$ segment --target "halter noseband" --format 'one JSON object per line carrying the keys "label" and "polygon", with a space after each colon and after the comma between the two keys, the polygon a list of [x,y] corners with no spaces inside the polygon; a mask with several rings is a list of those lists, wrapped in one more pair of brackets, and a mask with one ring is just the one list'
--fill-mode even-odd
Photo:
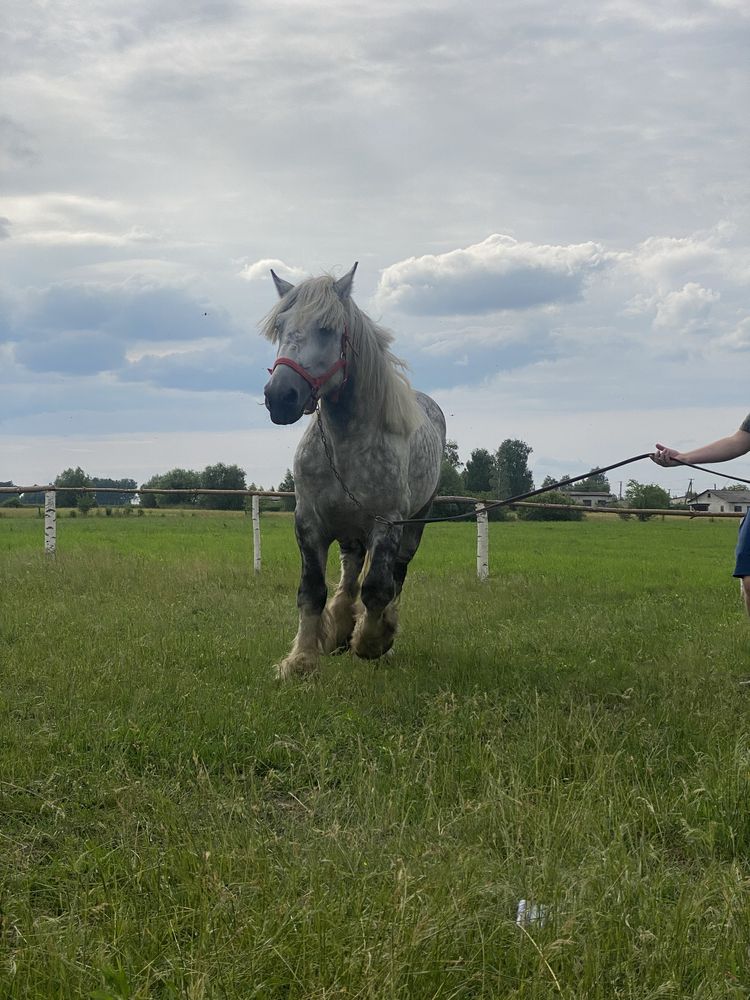
{"label": "halter noseband", "polygon": [[339,358],[329,369],[319,376],[313,376],[309,371],[292,359],[284,356],[277,357],[272,368],[267,369],[272,376],[276,368],[281,365],[289,367],[304,379],[309,385],[311,389],[310,399],[304,411],[312,413],[318,402],[320,390],[338,371],[343,371],[343,379],[341,383],[331,396],[333,402],[337,401],[340,393],[348,381],[348,370],[347,347],[351,346],[351,342],[346,324],[342,332],[340,354]]}

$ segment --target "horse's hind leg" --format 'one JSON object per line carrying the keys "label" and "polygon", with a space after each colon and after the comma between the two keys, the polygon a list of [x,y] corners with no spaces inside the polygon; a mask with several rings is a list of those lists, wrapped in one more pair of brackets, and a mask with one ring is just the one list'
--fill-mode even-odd
{"label": "horse's hind leg", "polygon": [[348,648],[355,625],[355,608],[360,588],[360,578],[366,552],[363,542],[356,541],[341,543],[341,576],[336,592],[326,608],[325,621],[325,633],[323,641],[323,651],[328,653]]}
{"label": "horse's hind leg", "polygon": [[305,529],[300,521],[296,519],[295,527],[302,560],[302,571],[297,598],[299,613],[298,631],[290,652],[275,666],[277,677],[283,681],[297,674],[313,673],[317,668],[323,633],[323,614],[327,595],[325,573],[328,545],[318,540],[312,540],[309,536],[309,529]]}
{"label": "horse's hind leg", "polygon": [[[394,578],[396,589],[396,601],[400,596],[409,564],[413,558],[420,544],[425,526],[424,524],[406,524],[404,528],[401,541],[395,562],[394,573]],[[429,504],[415,515],[415,519],[425,518],[431,504]]]}
{"label": "horse's hind leg", "polygon": [[[393,573],[395,590],[395,595],[383,612],[384,630],[392,635],[391,647],[398,629],[400,598],[408,567],[419,546],[424,529],[424,524],[407,524],[404,529],[394,565]],[[425,518],[430,505],[416,514],[415,518]]]}
{"label": "horse's hind leg", "polygon": [[362,595],[365,611],[357,621],[351,643],[352,652],[363,658],[374,659],[386,654],[393,645],[397,624],[397,615],[394,601],[398,595],[394,572],[402,534],[401,527],[376,528],[371,549],[371,564],[362,586]]}

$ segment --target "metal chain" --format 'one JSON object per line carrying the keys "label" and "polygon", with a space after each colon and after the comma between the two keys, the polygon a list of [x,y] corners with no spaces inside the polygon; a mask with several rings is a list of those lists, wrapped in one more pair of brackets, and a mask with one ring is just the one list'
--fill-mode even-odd
{"label": "metal chain", "polygon": [[363,510],[362,503],[353,495],[344,482],[334,463],[328,440],[323,427],[322,417],[320,405],[318,405],[316,409],[318,428],[325,453],[331,470],[344,492],[348,497],[359,509]]}
{"label": "metal chain", "polygon": [[325,453],[327,459],[331,470],[346,496],[352,501],[354,505],[364,513],[369,515],[376,521],[393,527],[393,522],[365,508],[359,500],[349,489],[343,480],[334,462],[330,447],[329,442],[324,430],[320,405],[316,409],[318,428]]}

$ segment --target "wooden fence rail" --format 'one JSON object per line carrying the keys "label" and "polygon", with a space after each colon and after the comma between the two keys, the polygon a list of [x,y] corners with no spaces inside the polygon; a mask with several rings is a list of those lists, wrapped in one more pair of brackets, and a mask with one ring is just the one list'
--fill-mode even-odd
{"label": "wooden fence rail", "polygon": [[[259,574],[261,566],[260,498],[279,498],[294,497],[294,492],[251,490],[127,488],[88,487],[60,487],[49,485],[0,487],[0,495],[19,495],[29,493],[44,493],[44,552],[53,558],[56,552],[57,522],[56,493],[61,492],[131,494],[188,495],[223,495],[252,497],[251,508],[253,539],[253,559],[254,573]],[[473,505],[476,519],[477,541],[477,576],[481,582],[489,577],[489,540],[487,502],[474,497],[462,496],[437,496],[435,502]],[[576,504],[576,508],[586,513],[631,514],[635,515],[730,518],[742,518],[744,514],[735,512],[720,512],[662,509],[657,510],[615,507],[584,507]],[[518,501],[513,507],[534,507],[555,510],[570,510],[571,504],[543,504]]]}

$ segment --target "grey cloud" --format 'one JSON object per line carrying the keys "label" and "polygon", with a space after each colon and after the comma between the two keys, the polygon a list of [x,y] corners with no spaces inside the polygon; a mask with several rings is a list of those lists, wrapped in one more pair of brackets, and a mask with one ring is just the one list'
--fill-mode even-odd
{"label": "grey cloud", "polygon": [[9,219],[3,216],[0,216],[0,240],[9,239],[11,234],[10,233],[10,226],[11,224]]}
{"label": "grey cloud", "polygon": [[267,373],[261,362],[248,353],[243,354],[236,349],[229,348],[221,351],[195,351],[161,357],[147,356],[124,366],[119,373],[119,379],[192,392],[229,392],[258,393],[267,379]]}
{"label": "grey cloud", "polygon": [[27,165],[34,161],[36,155],[31,135],[28,130],[11,118],[5,115],[0,115],[0,168],[10,169],[13,165]]}
{"label": "grey cloud", "polygon": [[510,237],[493,235],[479,244],[442,254],[409,259],[390,266],[383,271],[376,296],[381,305],[417,315],[465,315],[489,313],[504,310],[522,310],[544,305],[574,301],[580,298],[587,278],[605,264],[606,256],[602,248],[592,243],[568,246],[539,246],[518,242]]}
{"label": "grey cloud", "polygon": [[[161,344],[177,341],[216,341],[217,347],[201,354],[205,379],[220,360],[224,346],[236,331],[227,311],[215,305],[195,298],[179,287],[143,288],[132,286],[107,287],[70,285],[53,286],[31,295],[23,304],[0,301],[0,340],[13,344],[16,362],[31,371],[67,374],[121,373],[130,378],[135,370],[126,360],[127,350],[134,345],[157,341]],[[180,364],[165,360],[160,369],[163,385],[179,380]],[[200,371],[191,376],[200,382]]]}
{"label": "grey cloud", "polygon": [[91,375],[118,368],[124,362],[124,353],[122,345],[112,336],[88,331],[72,331],[58,334],[50,339],[30,341],[17,344],[14,350],[15,360],[31,371],[46,373],[56,373],[74,375]]}
{"label": "grey cloud", "polygon": [[227,336],[231,329],[231,321],[224,308],[195,298],[182,288],[125,286],[111,287],[67,284],[53,286],[34,295],[26,303],[16,321],[17,333],[24,339],[72,330],[95,330],[116,336],[123,344],[146,340],[188,340],[200,338]]}

